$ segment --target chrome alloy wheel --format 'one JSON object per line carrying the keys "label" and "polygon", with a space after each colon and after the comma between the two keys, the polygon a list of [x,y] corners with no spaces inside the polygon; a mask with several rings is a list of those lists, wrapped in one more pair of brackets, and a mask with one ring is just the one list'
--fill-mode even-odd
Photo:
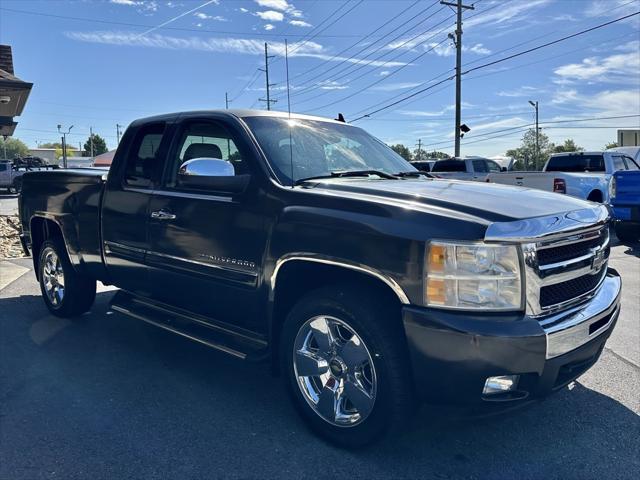
{"label": "chrome alloy wheel", "polygon": [[366,419],[372,410],[375,402],[377,383],[375,367],[370,353],[360,336],[348,325],[337,318],[329,316],[316,316],[305,322],[300,328],[295,339],[293,357],[294,371],[298,385],[306,401],[321,418],[333,425],[344,427],[356,425]]}
{"label": "chrome alloy wheel", "polygon": [[65,282],[63,269],[60,259],[54,250],[50,248],[45,255],[42,273],[45,292],[51,304],[55,307],[59,307],[63,301],[65,290]]}

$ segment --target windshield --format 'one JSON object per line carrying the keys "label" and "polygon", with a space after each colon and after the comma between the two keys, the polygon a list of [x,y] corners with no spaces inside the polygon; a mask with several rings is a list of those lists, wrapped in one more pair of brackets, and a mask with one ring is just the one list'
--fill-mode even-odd
{"label": "windshield", "polygon": [[244,119],[252,131],[281,183],[290,185],[302,179],[321,176],[329,176],[333,173],[355,171],[374,170],[390,174],[417,170],[386,145],[361,129],[350,125],[311,120],[267,117],[249,117]]}
{"label": "windshield", "polygon": [[605,168],[603,155],[587,155],[580,154],[576,155],[572,155],[554,156],[550,157],[546,170],[549,172],[555,171],[562,172],[604,172]]}

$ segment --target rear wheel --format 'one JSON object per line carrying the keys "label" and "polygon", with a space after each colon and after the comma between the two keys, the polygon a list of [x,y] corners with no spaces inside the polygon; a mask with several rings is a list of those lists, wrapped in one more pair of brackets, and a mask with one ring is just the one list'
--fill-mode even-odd
{"label": "rear wheel", "polygon": [[39,280],[42,294],[45,304],[51,313],[59,317],[68,318],[78,316],[89,310],[95,299],[96,289],[96,281],[75,271],[68,258],[63,242],[57,238],[45,242],[42,246],[39,261]]}
{"label": "rear wheel", "polygon": [[344,447],[359,447],[380,439],[388,430],[403,427],[414,410],[414,399],[406,343],[400,324],[395,321],[393,310],[365,293],[345,286],[320,289],[306,296],[295,305],[285,321],[281,354],[282,366],[294,404],[308,425],[317,433],[329,441]]}
{"label": "rear wheel", "polygon": [[619,240],[624,243],[629,243],[638,242],[640,239],[640,226],[636,225],[631,225],[623,223],[617,223],[615,226],[616,235]]}

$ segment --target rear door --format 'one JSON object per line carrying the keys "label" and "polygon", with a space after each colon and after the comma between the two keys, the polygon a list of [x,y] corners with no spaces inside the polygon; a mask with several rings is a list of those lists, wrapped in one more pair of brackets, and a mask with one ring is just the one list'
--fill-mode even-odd
{"label": "rear door", "polygon": [[487,177],[488,173],[488,169],[485,160],[481,159],[472,160],[473,172],[473,177],[472,177],[474,181],[485,181]]}
{"label": "rear door", "polygon": [[143,296],[151,295],[145,263],[145,255],[149,248],[147,232],[149,203],[153,189],[161,174],[166,157],[168,145],[167,125],[164,121],[145,125],[126,133],[121,144],[130,146],[123,154],[124,158],[119,159],[118,170],[110,173],[104,197],[102,214],[103,248],[106,266],[112,282],[119,287]]}
{"label": "rear door", "polygon": [[153,284],[153,295],[157,300],[218,321],[222,321],[251,330],[257,331],[265,325],[264,312],[259,309],[261,294],[258,290],[258,275],[267,240],[266,218],[262,211],[264,203],[258,189],[251,183],[245,193],[233,194],[205,189],[186,188],[177,182],[177,173],[183,162],[201,157],[222,159],[231,163],[236,175],[252,174],[251,182],[257,181],[255,160],[239,134],[232,134],[229,125],[221,121],[195,118],[182,121],[176,134],[162,184],[154,193],[151,203],[149,224],[150,248],[147,259]]}

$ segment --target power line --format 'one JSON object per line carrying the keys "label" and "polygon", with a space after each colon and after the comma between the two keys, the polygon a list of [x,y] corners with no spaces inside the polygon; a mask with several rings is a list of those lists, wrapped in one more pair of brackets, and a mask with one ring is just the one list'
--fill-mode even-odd
{"label": "power line", "polygon": [[339,57],[343,54],[356,46],[361,42],[369,38],[374,34],[401,16],[421,1],[417,0],[416,1],[387,21],[369,33],[352,44],[348,47],[342,50],[327,60],[320,62],[315,66],[299,74],[292,77],[291,80],[301,77],[308,74],[313,71],[316,70],[326,63],[334,60]]}
{"label": "power line", "polygon": [[[317,75],[306,81],[302,84],[308,84],[334,70],[344,64],[354,60],[365,51],[386,38],[395,33],[398,29],[403,27],[430,9],[438,3],[438,0],[435,1],[435,2],[426,8],[420,11],[399,25],[393,30],[387,33],[371,44],[365,46],[349,57],[343,59],[326,70],[319,75]],[[433,16],[433,15],[419,21],[414,25],[401,32],[402,33],[386,43],[389,43],[394,41]],[[358,60],[362,61],[379,50],[383,47],[379,47]],[[348,65],[337,73],[338,74],[345,72],[352,65]],[[390,20],[378,28],[379,29],[383,27],[398,16],[397,16]],[[353,45],[354,46],[361,42],[363,38]],[[334,77],[337,74],[331,74],[330,77]],[[404,13],[407,9],[406,9],[400,13]],[[312,85],[311,89],[316,85]],[[298,78],[300,75],[293,78]],[[347,50],[343,50],[342,53]]]}
{"label": "power line", "polygon": [[[640,12],[637,12],[603,23],[547,43],[510,55],[506,57],[471,68],[462,73],[464,75],[474,71],[494,65],[549,46],[568,40],[595,30],[627,19],[640,14]],[[454,78],[453,75],[435,84],[403,97],[396,101],[365,114],[358,117],[351,122],[354,122],[385,110],[393,106],[404,102],[409,99],[414,97],[419,94],[429,90],[436,86]]]}
{"label": "power line", "polygon": [[[430,48],[424,51],[419,55],[390,73],[374,82],[363,90],[365,90],[377,84],[387,80],[423,56],[432,51],[447,41],[447,37],[437,44],[430,46]],[[400,51],[399,54],[387,60],[380,65],[375,67],[377,69],[382,68],[391,62],[408,53],[408,51]],[[440,30],[421,42],[423,44],[431,40],[449,28],[448,26]],[[325,95],[330,92],[326,91],[297,103],[305,103]],[[390,51],[399,49],[406,44],[423,35],[426,32],[422,32]],[[350,80],[350,84],[365,76],[369,75],[370,71],[365,71],[360,75]],[[451,17],[448,17],[437,24],[429,28],[427,32],[445,23]],[[378,61],[388,53],[387,52],[368,63]],[[369,64],[363,64],[351,72],[351,74]],[[354,94],[342,99],[351,98]],[[326,79],[325,82],[330,81],[330,79]]]}
{"label": "power line", "polygon": [[[147,29],[154,28],[154,25],[126,22],[96,19],[97,18],[78,17],[31,11],[2,7],[0,7],[0,11],[12,12],[13,13],[59,19],[77,21],[85,23],[95,23],[131,27],[143,28]],[[213,30],[198,28],[176,27],[163,26],[159,29],[167,30],[204,33],[218,35],[245,35],[273,37],[284,38],[285,34],[281,33],[255,32],[248,32],[224,30]],[[325,35],[319,35],[316,37],[329,38],[358,38],[362,36],[358,34],[327,34]],[[297,37],[304,38],[309,34],[305,34],[287,34],[288,37]]]}
{"label": "power line", "polygon": [[[351,74],[379,60],[391,52],[399,49],[419,37],[429,32],[430,30],[439,26],[452,16],[446,18],[437,24],[404,41],[399,45],[370,60],[365,62],[364,60],[384,49],[387,45],[391,44],[405,35],[407,35],[409,31],[432,18],[444,9],[442,8],[423,19],[422,19],[414,25],[404,30],[390,40],[386,41],[386,44],[375,48],[361,58],[355,58],[374,44],[365,46],[365,47],[322,73],[307,80],[303,85],[309,85],[294,93],[292,96],[298,96],[306,93],[310,91],[314,91],[318,84],[322,82],[329,82],[345,76],[347,72]],[[350,62],[345,67],[323,79],[321,82],[311,83],[324,76],[330,71],[347,62]],[[398,27],[398,28],[405,25],[418,16],[437,4],[437,2],[415,15]],[[393,31],[385,35],[381,40],[397,32]],[[402,52],[393,59],[395,59],[407,52]],[[388,64],[391,60],[387,60],[384,65]],[[379,66],[374,68],[380,68]]]}

